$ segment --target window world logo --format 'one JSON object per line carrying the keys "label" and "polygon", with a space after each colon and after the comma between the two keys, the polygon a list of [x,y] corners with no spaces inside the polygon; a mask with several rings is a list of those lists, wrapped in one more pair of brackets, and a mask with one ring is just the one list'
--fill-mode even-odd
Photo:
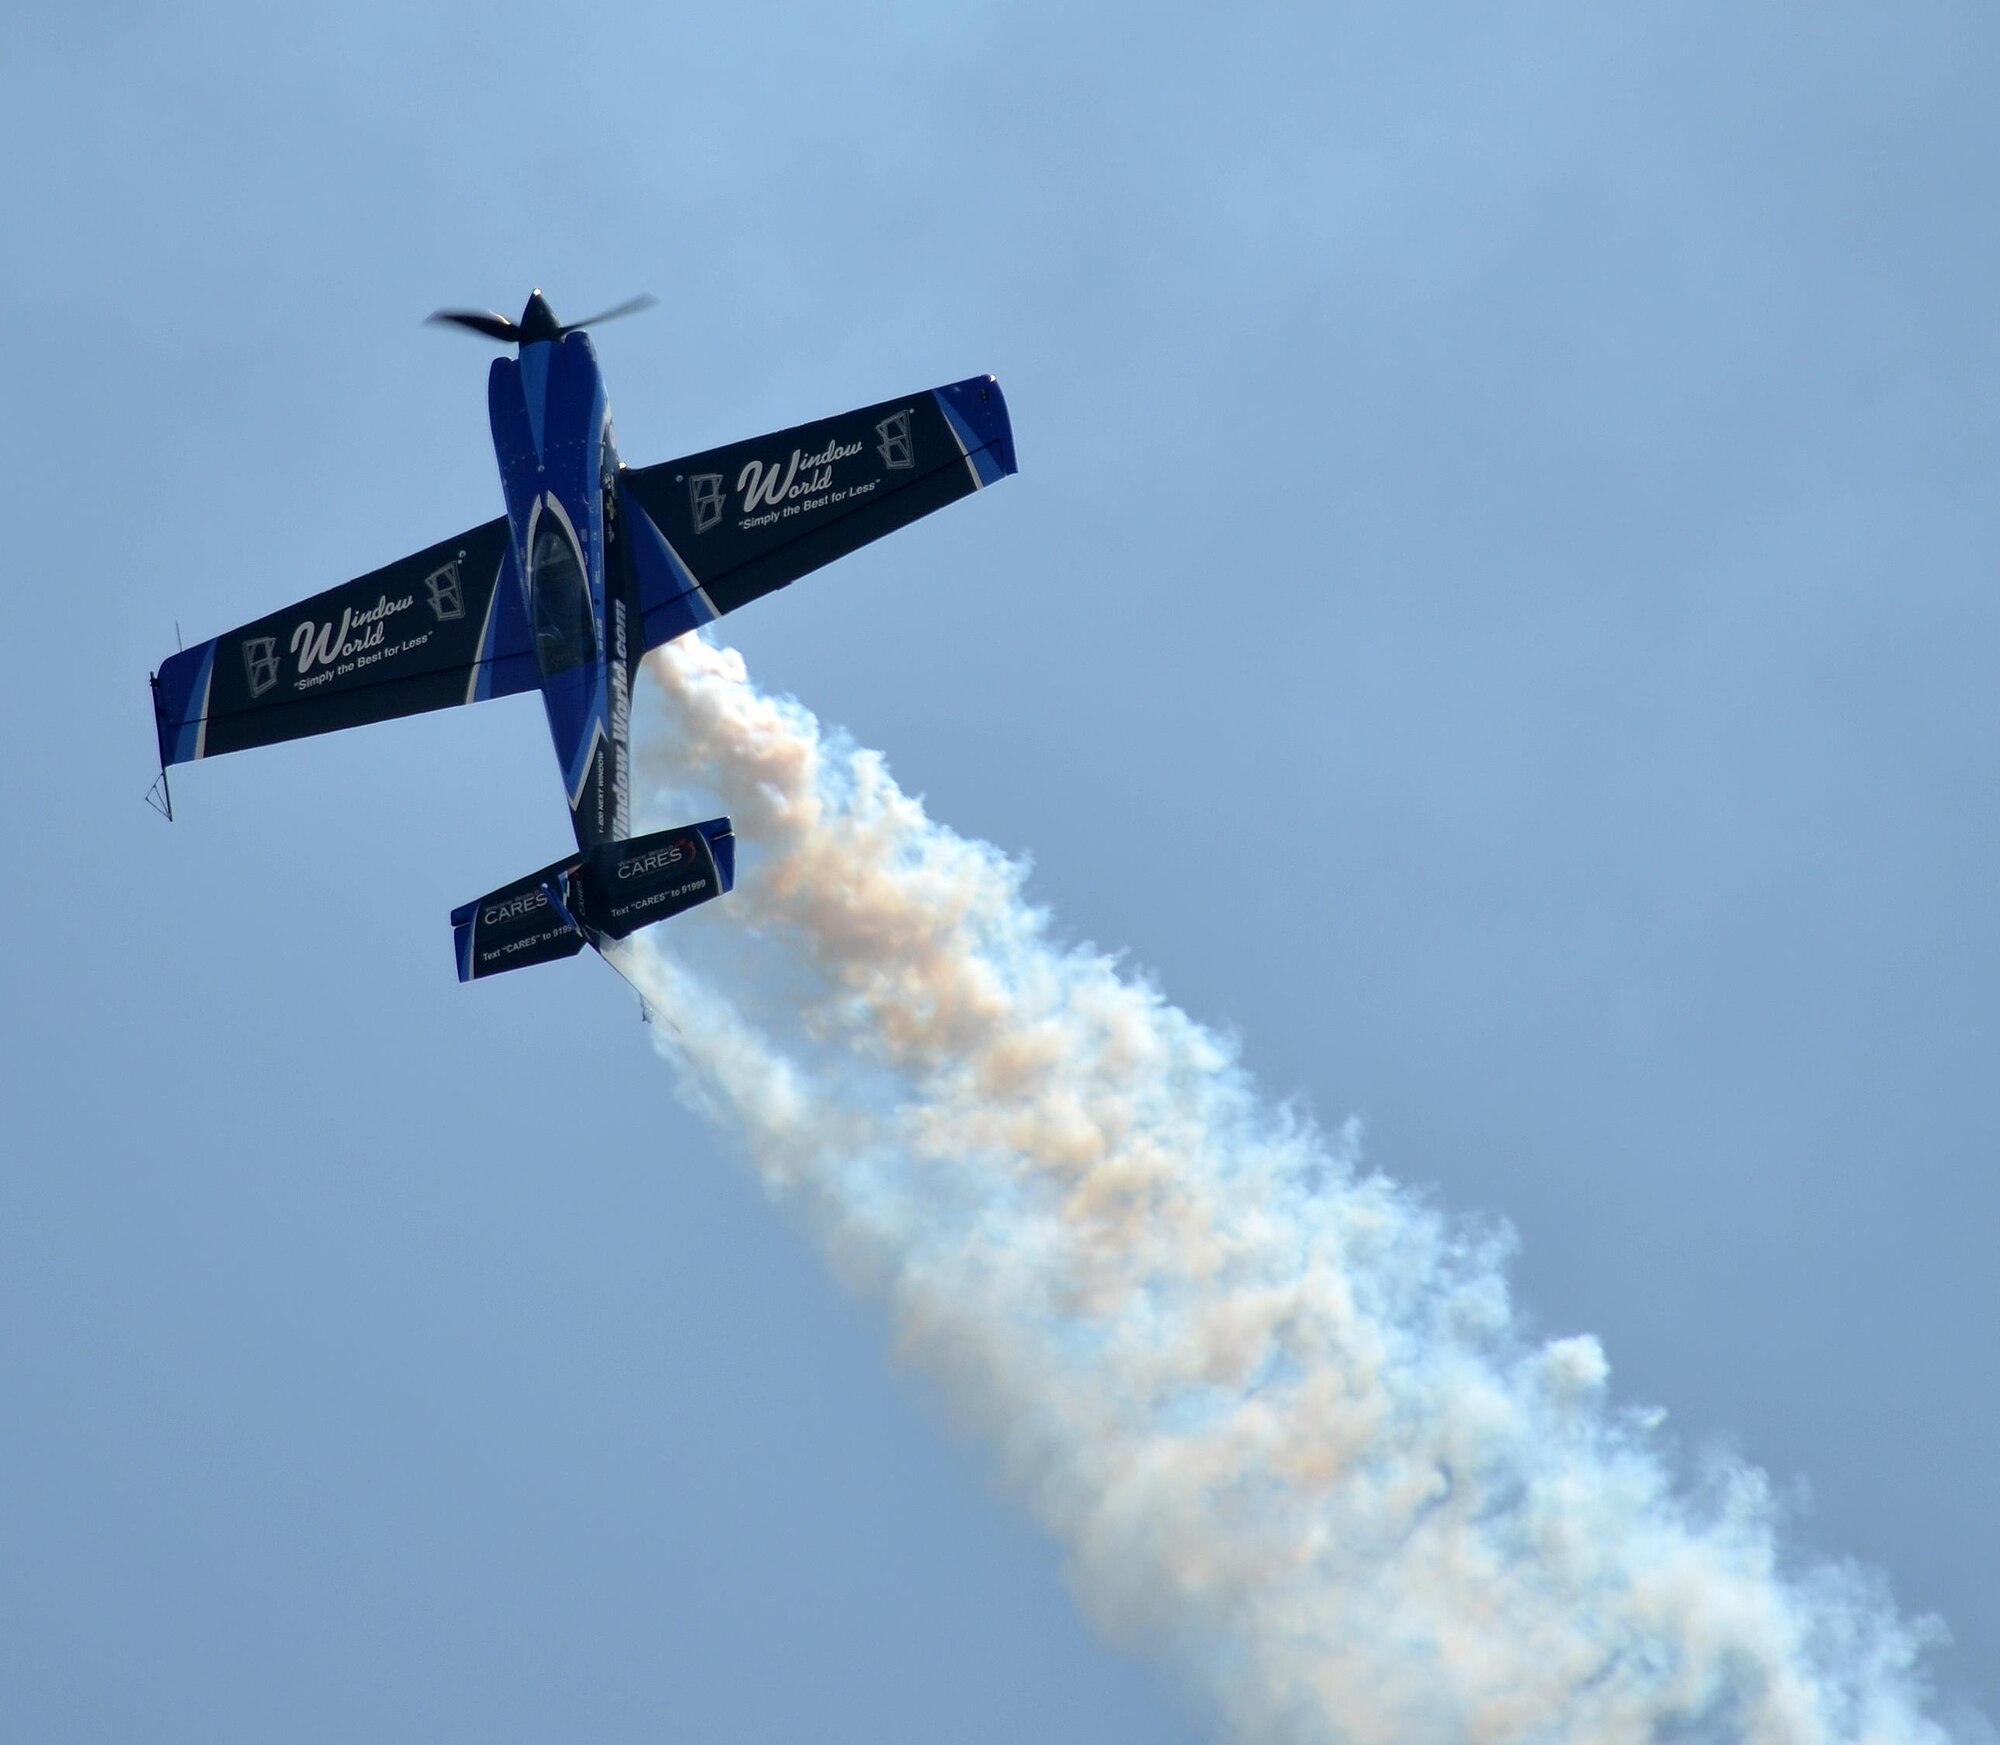
{"label": "window world logo", "polygon": [[709,473],[691,476],[688,481],[695,533],[705,533],[720,522],[725,508],[724,479],[722,474]]}
{"label": "window world logo", "polygon": [[458,620],[464,617],[464,606],[459,559],[455,559],[425,576],[424,581],[429,606],[438,622]]}
{"label": "window world logo", "polygon": [[875,427],[879,440],[878,451],[886,470],[907,470],[914,466],[914,458],[910,408],[906,409],[879,422]]}
{"label": "window world logo", "polygon": [[260,697],[277,684],[279,666],[275,637],[246,639],[242,646],[249,692],[252,699]]}

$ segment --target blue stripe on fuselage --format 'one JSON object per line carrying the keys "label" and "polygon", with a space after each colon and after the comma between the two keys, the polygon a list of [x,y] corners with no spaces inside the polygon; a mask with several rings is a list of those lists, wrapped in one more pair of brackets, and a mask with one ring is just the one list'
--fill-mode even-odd
{"label": "blue stripe on fuselage", "polygon": [[621,486],[619,511],[638,584],[645,647],[652,648],[715,620],[718,614],[704,590],[632,492]]}
{"label": "blue stripe on fuselage", "polygon": [[546,341],[522,347],[519,362],[519,368],[524,402],[534,448],[539,453],[544,450],[550,359],[554,346]]}

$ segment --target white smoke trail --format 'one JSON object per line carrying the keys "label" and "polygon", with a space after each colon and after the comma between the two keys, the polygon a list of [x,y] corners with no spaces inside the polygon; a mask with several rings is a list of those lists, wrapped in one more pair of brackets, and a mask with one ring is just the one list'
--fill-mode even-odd
{"label": "white smoke trail", "polygon": [[[1466,1230],[1358,1162],[1352,1132],[1332,1141],[1257,1095],[1229,1047],[1098,953],[1060,946],[1021,893],[1022,868],[929,820],[881,763],[747,682],[740,656],[686,638],[653,659],[670,718],[657,824],[724,797],[747,853],[736,894],[654,935],[640,965],[666,1009],[702,1015],[659,1041],[689,1099],[741,1142],[769,1187],[798,1207],[848,1279],[887,1298],[906,1355],[942,1378],[1070,1556],[1074,1582],[1093,1617],[1122,1638],[1161,1645],[1237,1738],[1306,1741],[1643,1741],[1673,1738],[1937,1745],[1915,1662],[1929,1630],[1900,1621],[1875,1582],[1849,1567],[1781,1567],[1768,1481],[1735,1464],[1677,1486],[1648,1417],[1609,1406],[1602,1350],[1589,1336],[1533,1345],[1517,1329],[1504,1274],[1505,1238]],[[728,973],[704,979],[683,957],[719,948]]]}

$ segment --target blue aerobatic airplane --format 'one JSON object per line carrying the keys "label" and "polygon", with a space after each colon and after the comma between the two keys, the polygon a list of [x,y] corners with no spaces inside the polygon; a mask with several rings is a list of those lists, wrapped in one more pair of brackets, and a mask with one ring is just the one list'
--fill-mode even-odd
{"label": "blue aerobatic airplane", "polygon": [[[620,463],[598,361],[583,322],[561,325],[538,290],[515,323],[493,313],[445,311],[433,316],[519,348],[491,365],[487,399],[507,514],[290,607],[168,657],[151,681],[162,771],[174,763],[539,688],[568,799],[577,852],[454,911],[458,971],[462,981],[573,955],[588,943],[616,965],[616,945],[636,930],[731,889],[734,842],[727,817],[637,837],[629,835],[629,703],[637,662],[651,650],[1016,470],[1008,412],[996,381],[980,376],[647,468]],[[592,320],[628,313],[652,301],[638,298]]]}

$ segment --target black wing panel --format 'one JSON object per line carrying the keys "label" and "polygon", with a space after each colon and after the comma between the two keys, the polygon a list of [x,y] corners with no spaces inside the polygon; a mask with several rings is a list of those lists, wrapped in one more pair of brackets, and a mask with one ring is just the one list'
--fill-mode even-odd
{"label": "black wing panel", "polygon": [[1006,403],[994,378],[978,377],[680,459],[619,474],[627,509],[636,504],[650,525],[632,528],[649,649],[729,611],[1017,470]]}
{"label": "black wing panel", "polygon": [[506,521],[500,518],[167,659],[154,682],[155,713],[163,765],[292,739],[533,688],[538,679]]}

